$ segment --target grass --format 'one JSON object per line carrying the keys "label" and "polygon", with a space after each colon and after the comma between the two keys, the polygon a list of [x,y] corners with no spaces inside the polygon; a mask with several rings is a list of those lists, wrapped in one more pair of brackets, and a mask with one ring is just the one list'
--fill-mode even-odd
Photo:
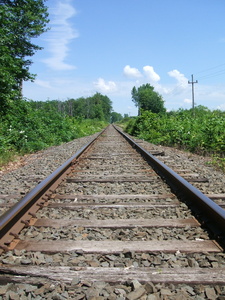
{"label": "grass", "polygon": [[14,161],[18,155],[19,154],[14,151],[1,151],[0,154],[0,171],[2,168],[2,166],[4,166],[8,164],[10,162]]}

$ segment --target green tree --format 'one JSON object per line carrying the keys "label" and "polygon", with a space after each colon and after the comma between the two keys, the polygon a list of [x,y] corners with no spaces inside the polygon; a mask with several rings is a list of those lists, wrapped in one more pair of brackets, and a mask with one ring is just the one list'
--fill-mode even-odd
{"label": "green tree", "polygon": [[[94,117],[93,115],[92,118],[96,118],[108,121],[109,122],[110,120],[112,108],[112,101],[105,95],[103,95],[99,93],[95,93],[95,95],[91,97],[91,105],[95,106],[93,108]],[[101,116],[103,117],[100,117]]]}
{"label": "green tree", "polygon": [[49,22],[47,8],[44,4],[45,0],[0,0],[0,81],[0,102],[3,107],[11,100],[21,97],[22,89],[22,82],[25,81],[34,79],[34,74],[29,73],[29,67],[33,62],[28,58],[34,55],[36,51],[42,49],[42,48],[32,43],[31,39],[37,37],[47,30],[45,25]]}
{"label": "green tree", "polygon": [[[82,97],[75,99],[72,98],[65,101],[53,100],[47,102],[50,106],[48,107],[53,107],[60,113],[64,115],[68,115],[72,117],[80,117],[86,119],[96,119],[104,121],[110,122],[112,107],[112,101],[108,97],[103,95],[99,93],[95,93],[94,95],[86,98]],[[41,108],[45,107],[45,102],[38,101],[31,104],[35,108]]]}
{"label": "green tree", "polygon": [[94,95],[86,98],[82,97],[75,100],[76,99],[70,99],[66,101],[66,113],[74,117],[82,117],[86,119],[95,119],[104,120],[109,122],[110,120],[112,108],[112,103],[110,99],[106,96],[103,95],[99,93],[95,93]]}
{"label": "green tree", "polygon": [[118,122],[122,120],[123,118],[123,117],[120,113],[114,112],[112,112],[111,115],[111,123]]}
{"label": "green tree", "polygon": [[132,100],[138,108],[138,115],[140,115],[141,111],[141,110],[146,111],[150,111],[154,113],[158,113],[165,112],[166,110],[164,106],[164,101],[161,95],[154,91],[154,87],[149,84],[144,84],[137,89],[134,86],[131,92],[132,96]]}

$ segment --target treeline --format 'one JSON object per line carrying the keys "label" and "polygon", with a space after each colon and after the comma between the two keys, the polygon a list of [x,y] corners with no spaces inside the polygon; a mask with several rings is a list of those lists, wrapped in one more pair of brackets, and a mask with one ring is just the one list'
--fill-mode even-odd
{"label": "treeline", "polygon": [[68,116],[77,118],[78,117],[85,119],[97,119],[103,121],[109,122],[114,121],[112,122],[120,121],[123,117],[119,114],[112,111],[112,101],[106,96],[99,93],[95,93],[94,95],[86,98],[85,97],[81,97],[77,99],[69,99],[65,101],[53,100],[43,102],[41,101],[31,101],[30,103],[33,109],[51,110],[55,110],[61,114],[69,115]]}
{"label": "treeline", "polygon": [[11,160],[16,155],[22,155],[26,153],[30,153],[44,149],[50,146],[61,144],[86,135],[90,135],[103,129],[110,122],[114,122],[121,121],[123,118],[121,114],[112,111],[112,101],[106,96],[97,93],[91,97],[86,98],[82,97],[77,99],[68,99],[67,101],[49,100],[44,102],[22,99],[17,99],[10,101],[5,109],[0,111],[0,166]]}

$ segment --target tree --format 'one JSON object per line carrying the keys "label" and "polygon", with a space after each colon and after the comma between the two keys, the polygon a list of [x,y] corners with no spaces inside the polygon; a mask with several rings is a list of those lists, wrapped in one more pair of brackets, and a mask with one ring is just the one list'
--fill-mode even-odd
{"label": "tree", "polygon": [[[53,100],[48,102],[53,106],[58,108],[57,109],[60,113],[71,116],[72,117],[80,117],[86,119],[97,119],[105,121],[110,122],[112,107],[112,102],[108,97],[103,95],[99,93],[95,93],[94,95],[86,98],[82,97],[81,97],[77,99],[69,99],[64,102],[58,101],[60,100]],[[43,107],[43,103],[41,102],[34,102],[37,104],[33,104],[39,107]]]}
{"label": "tree", "polygon": [[42,49],[42,48],[32,43],[31,39],[37,37],[47,30],[46,26],[49,21],[48,16],[47,8],[44,4],[45,0],[0,0],[0,81],[0,101],[2,105],[6,105],[8,101],[21,97],[22,89],[22,82],[25,81],[34,79],[34,74],[29,73],[29,67],[33,62],[28,58],[34,55],[36,51]]}
{"label": "tree", "polygon": [[112,103],[110,99],[106,96],[103,95],[99,93],[95,93],[94,95],[87,98],[80,98],[76,100],[77,104],[76,103],[76,108],[74,111],[74,116],[79,115],[77,116],[81,116],[85,118],[104,120],[109,122],[110,120],[111,113],[112,107]]}
{"label": "tree", "polygon": [[115,112],[112,112],[111,115],[111,123],[113,123],[121,121],[123,118],[123,116],[119,113]]}
{"label": "tree", "polygon": [[134,86],[131,92],[132,96],[132,100],[138,108],[138,115],[140,115],[141,111],[141,110],[146,111],[150,111],[154,113],[156,113],[165,112],[164,101],[161,95],[154,91],[154,87],[149,84],[144,84],[137,89]]}
{"label": "tree", "polygon": [[[110,120],[112,108],[112,101],[105,95],[103,95],[99,93],[95,93],[94,96],[91,97],[91,101],[92,103],[95,107],[94,109],[96,117],[100,119],[101,119],[100,116],[101,114],[103,117],[102,119],[107,121],[109,122]],[[101,110],[102,112],[99,111]]]}

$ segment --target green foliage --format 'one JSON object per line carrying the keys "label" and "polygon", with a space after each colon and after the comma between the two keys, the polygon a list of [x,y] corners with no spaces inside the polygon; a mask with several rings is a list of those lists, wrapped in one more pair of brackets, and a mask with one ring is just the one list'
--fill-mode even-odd
{"label": "green foliage", "polygon": [[21,97],[22,82],[25,81],[34,79],[34,75],[29,72],[29,67],[32,63],[29,57],[33,56],[37,50],[42,48],[32,43],[31,39],[37,37],[45,31],[46,31],[46,24],[49,22],[48,18],[47,7],[43,5],[45,0],[1,0],[0,3],[0,51],[0,94],[1,112],[3,113],[9,102]]}
{"label": "green foliage", "polygon": [[31,106],[35,109],[40,108],[46,109],[48,107],[52,107],[61,114],[65,114],[72,117],[80,117],[86,119],[96,119],[108,122],[110,122],[112,107],[112,102],[108,97],[103,95],[99,93],[95,93],[93,96],[85,98],[83,97],[76,99],[69,99],[63,102],[61,101],[55,100],[43,102],[42,101],[32,102]]}
{"label": "green foliage", "polygon": [[123,118],[123,117],[120,113],[114,112],[112,112],[111,115],[111,123],[120,122]]}
{"label": "green foliage", "polygon": [[135,121],[136,117],[129,117],[128,114],[124,114],[124,116],[121,120],[117,122],[117,125],[123,129],[125,132],[125,130],[129,130],[129,126],[131,128],[133,125]]}
{"label": "green foliage", "polygon": [[211,111],[203,106],[195,107],[195,118],[193,118],[193,110],[181,110],[160,115],[147,111],[143,112],[141,116],[137,117],[135,121],[133,119],[127,126],[126,131],[131,134],[147,140],[153,143],[169,146],[174,146],[194,152],[199,154],[216,153],[223,156],[225,152],[225,130],[224,132],[225,124],[225,113],[220,111]]}
{"label": "green foliage", "polygon": [[134,86],[131,93],[132,95],[132,100],[138,108],[138,114],[140,115],[142,111],[150,111],[154,113],[163,113],[166,111],[164,105],[164,101],[160,95],[156,92],[154,91],[154,87],[149,84],[144,84],[137,89]]}
{"label": "green foliage", "polygon": [[223,171],[225,174],[225,159],[224,157],[220,157],[217,155],[213,155],[212,160],[210,163],[211,165],[215,166],[219,169]]}
{"label": "green foliage", "polygon": [[106,122],[98,120],[85,120],[81,118],[73,118],[67,115],[59,113],[54,107],[47,103],[44,108],[33,108],[33,102],[29,102],[24,100],[17,100],[17,101],[10,103],[10,108],[8,108],[8,113],[0,117],[0,165],[11,159],[13,155],[18,154],[31,153],[48,147],[53,145],[57,145],[83,136],[92,134],[99,131],[106,126]]}

